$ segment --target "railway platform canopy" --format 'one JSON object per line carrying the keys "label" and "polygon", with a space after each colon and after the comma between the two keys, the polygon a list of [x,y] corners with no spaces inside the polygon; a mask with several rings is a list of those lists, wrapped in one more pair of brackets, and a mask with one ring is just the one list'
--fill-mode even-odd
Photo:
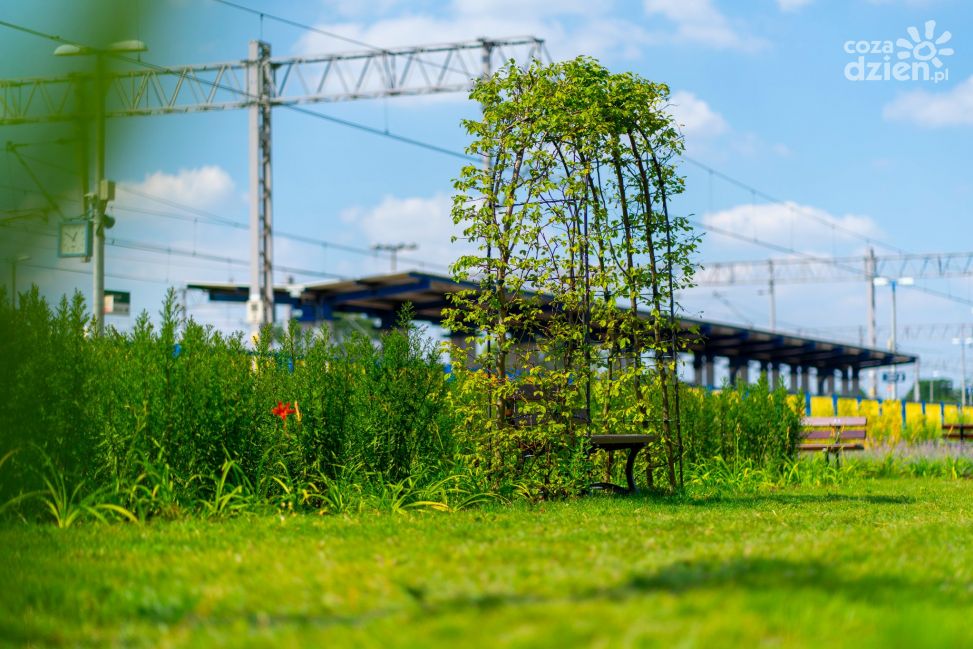
{"label": "railway platform canopy", "polygon": [[[680,317],[679,326],[684,332],[698,332],[686,350],[692,357],[694,383],[716,387],[717,366],[726,368],[730,382],[747,382],[754,371],[763,372],[775,383],[786,374],[790,388],[794,391],[855,395],[860,393],[860,376],[863,370],[917,363],[915,355],[789,333],[699,319]],[[414,319],[438,325],[442,322],[443,310],[449,306],[449,294],[464,289],[477,289],[476,283],[460,283],[447,276],[414,271],[343,280],[274,286],[275,303],[289,306],[294,317],[310,325],[327,324],[339,313],[355,313],[378,319],[383,329],[392,327],[402,306],[409,302],[414,310]],[[230,283],[192,283],[187,288],[205,292],[211,301],[246,303],[249,296],[249,285]]]}

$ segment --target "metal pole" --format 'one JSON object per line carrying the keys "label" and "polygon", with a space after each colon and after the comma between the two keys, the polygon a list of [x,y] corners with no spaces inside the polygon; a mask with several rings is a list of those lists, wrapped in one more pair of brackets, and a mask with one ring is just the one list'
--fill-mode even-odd
{"label": "metal pole", "polygon": [[776,312],[775,293],[774,270],[773,260],[768,260],[769,278],[768,283],[768,287],[770,306],[770,332],[776,332]]}
{"label": "metal pole", "polygon": [[275,320],[273,281],[273,239],[272,235],[273,213],[272,190],[272,153],[270,93],[273,86],[272,71],[270,64],[270,44],[263,44],[260,69],[261,77],[261,131],[260,135],[261,153],[261,182],[263,217],[262,244],[263,248],[262,281],[265,323],[272,324]]}
{"label": "metal pole", "polygon": [[[491,64],[493,43],[485,39],[481,39],[482,47],[482,53],[481,62],[482,64],[481,77],[484,81],[490,78],[492,65]],[[492,172],[491,153],[488,151],[483,154],[484,173],[484,177],[489,181]],[[492,287],[491,271],[492,247],[488,240],[487,249],[487,265],[485,274]],[[488,416],[491,420],[493,416],[493,403],[494,395],[491,389],[488,401]],[[487,356],[489,359],[492,355],[492,342],[490,336],[487,336],[486,344]],[[484,108],[481,104],[481,114]]]}
{"label": "metal pole", "polygon": [[94,235],[93,250],[93,277],[92,310],[94,317],[94,335],[101,336],[104,329],[104,256],[105,251],[104,220],[106,202],[101,195],[101,190],[105,176],[105,144],[106,136],[105,95],[103,81],[105,72],[104,57],[100,53],[96,56],[95,87],[95,104],[96,108],[95,131],[96,163],[95,194],[93,224]]}
{"label": "metal pole", "polygon": [[[870,247],[868,250],[868,255],[865,260],[866,278],[868,290],[867,300],[868,312],[867,318],[868,334],[868,342],[870,347],[874,349],[876,344],[875,288],[874,284],[876,264],[874,249]],[[874,399],[877,395],[877,374],[875,369],[869,369],[869,396]]]}
{"label": "metal pole", "polygon": [[[897,342],[896,338],[897,332],[896,290],[897,280],[890,280],[891,294],[892,318],[891,322],[892,324],[891,343],[890,344],[893,355],[897,352]],[[897,401],[897,381],[891,381],[892,399]],[[897,378],[897,372],[893,372],[893,378]]]}
{"label": "metal pole", "polygon": [[261,326],[274,322],[274,304],[272,266],[272,210],[271,119],[270,94],[272,69],[269,63],[270,45],[256,40],[250,42],[247,66],[247,89],[253,100],[249,108],[250,223],[251,245],[251,266],[250,289],[248,304],[248,320],[253,326],[254,334],[258,333]]}
{"label": "metal pole", "polygon": [[915,381],[913,393],[913,401],[917,402],[921,401],[920,388],[919,382],[920,372],[920,361],[918,357],[915,364]]}
{"label": "metal pole", "polygon": [[967,390],[966,375],[965,350],[966,345],[965,326],[961,326],[960,347],[961,345],[961,391],[961,410],[965,410],[966,404],[966,394]]}

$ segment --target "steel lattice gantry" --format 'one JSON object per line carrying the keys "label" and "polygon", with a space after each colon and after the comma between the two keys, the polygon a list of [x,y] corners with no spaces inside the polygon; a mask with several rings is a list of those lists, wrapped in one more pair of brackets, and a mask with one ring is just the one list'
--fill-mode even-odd
{"label": "steel lattice gantry", "polygon": [[[246,60],[201,65],[167,66],[151,65],[126,56],[113,57],[120,65],[136,68],[112,72],[107,84],[106,115],[112,117],[182,113],[249,108],[259,99],[274,106],[464,91],[496,61],[541,59],[544,40],[532,37],[497,39],[484,39],[438,45],[374,50],[307,57],[270,58],[270,45],[253,40]],[[77,118],[75,84],[87,80],[85,74],[51,78],[0,80],[0,125],[67,120]],[[261,87],[250,73],[254,67],[265,71]]]}
{"label": "steel lattice gantry", "polygon": [[[485,39],[436,45],[371,50],[306,57],[272,58],[270,44],[252,40],[247,60],[201,65],[159,66],[107,51],[92,50],[122,69],[112,69],[98,85],[104,89],[97,103],[103,110],[98,117],[126,117],[248,108],[251,206],[251,281],[247,315],[255,326],[273,321],[272,198],[271,114],[274,107],[313,103],[462,91],[468,91],[476,79],[492,73],[495,62],[540,60],[544,52],[543,39],[528,37]],[[0,80],[0,125],[6,125],[94,118],[79,111],[78,89],[98,81],[89,74],[77,74],[54,78]]]}
{"label": "steel lattice gantry", "polygon": [[973,252],[908,254],[848,257],[810,257],[790,258],[756,261],[739,261],[708,263],[695,274],[694,281],[698,286],[713,286],[779,283],[802,283],[856,281],[869,281],[874,277],[912,277],[918,279],[940,279],[973,276]]}

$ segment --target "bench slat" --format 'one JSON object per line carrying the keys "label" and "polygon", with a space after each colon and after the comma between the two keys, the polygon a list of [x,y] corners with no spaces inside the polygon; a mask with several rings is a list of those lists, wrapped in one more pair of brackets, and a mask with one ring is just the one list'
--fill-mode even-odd
{"label": "bench slat", "polygon": [[863,442],[867,436],[867,418],[858,416],[850,417],[806,417],[802,418],[802,430],[803,440],[798,446],[798,451],[824,451],[828,453],[839,453],[843,451],[851,451],[864,450],[865,446]]}
{"label": "bench slat", "polygon": [[837,451],[840,450],[864,450],[864,445],[857,443],[849,443],[813,444],[800,444],[798,450],[806,451],[821,450]]}
{"label": "bench slat", "polygon": [[[831,439],[840,436],[833,431],[829,429],[827,430],[808,430],[804,435],[804,439]],[[841,439],[866,439],[867,435],[865,429],[844,429],[839,431]]]}
{"label": "bench slat", "polygon": [[867,422],[867,417],[847,416],[849,417],[804,417],[801,424],[806,427],[823,427],[866,426]]}
{"label": "bench slat", "polygon": [[612,446],[618,447],[638,444],[645,445],[658,440],[658,435],[638,434],[597,434],[589,436],[590,441],[593,446],[605,448]]}

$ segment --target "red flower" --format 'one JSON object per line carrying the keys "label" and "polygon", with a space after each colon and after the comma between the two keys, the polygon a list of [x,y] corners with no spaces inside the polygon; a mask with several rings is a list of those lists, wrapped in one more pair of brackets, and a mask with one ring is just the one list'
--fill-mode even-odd
{"label": "red flower", "polygon": [[277,416],[283,420],[281,421],[286,420],[287,416],[295,411],[291,406],[289,402],[285,404],[285,403],[279,401],[276,407],[272,409],[272,413]]}

